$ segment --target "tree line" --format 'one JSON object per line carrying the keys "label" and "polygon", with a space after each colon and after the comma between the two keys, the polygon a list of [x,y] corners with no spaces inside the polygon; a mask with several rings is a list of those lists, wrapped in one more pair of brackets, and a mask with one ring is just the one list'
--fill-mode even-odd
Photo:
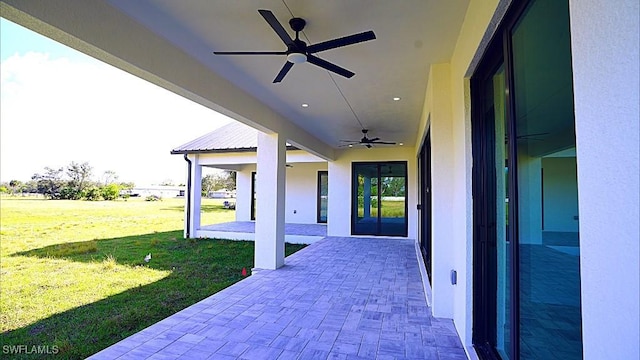
{"label": "tree line", "polygon": [[118,198],[121,190],[131,189],[136,185],[131,182],[118,182],[118,175],[113,171],[109,170],[104,172],[100,181],[95,181],[92,179],[93,173],[93,167],[87,162],[72,162],[66,167],[57,168],[45,167],[43,171],[32,176],[30,181],[24,182],[17,180],[11,180],[10,182],[0,184],[0,192],[14,194],[40,194],[50,199],[79,200],[83,199],[92,201],[105,200],[114,200]]}

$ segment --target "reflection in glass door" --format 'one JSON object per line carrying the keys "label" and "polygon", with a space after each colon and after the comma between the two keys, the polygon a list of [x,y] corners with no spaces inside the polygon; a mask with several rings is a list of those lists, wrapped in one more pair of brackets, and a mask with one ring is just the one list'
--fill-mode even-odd
{"label": "reflection in glass door", "polygon": [[352,234],[361,235],[407,236],[407,194],[406,190],[407,170],[407,162],[386,162],[382,163],[353,163],[352,185]]}
{"label": "reflection in glass door", "polygon": [[515,127],[515,165],[517,172],[517,214],[519,266],[519,345],[521,358],[582,359],[579,256],[578,195],[576,150],[569,21],[569,7],[567,1],[549,0],[533,0],[509,33],[512,52],[514,113]]}

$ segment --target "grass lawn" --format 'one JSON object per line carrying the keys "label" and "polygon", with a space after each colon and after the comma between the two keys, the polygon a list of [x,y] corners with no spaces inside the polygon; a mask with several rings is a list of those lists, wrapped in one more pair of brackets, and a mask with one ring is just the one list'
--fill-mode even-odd
{"label": "grass lawn", "polygon": [[[156,203],[135,199],[106,202],[73,201],[2,197],[0,201],[0,307],[1,345],[54,346],[59,350],[58,358],[84,358],[242,279],[242,267],[249,271],[253,264],[253,242],[195,239],[184,240],[182,231],[184,199],[165,199]],[[233,211],[223,209],[221,200],[203,199],[202,224],[210,224],[234,220]],[[286,256],[305,246],[286,244]],[[149,252],[153,258],[146,264],[143,259]],[[31,354],[27,358],[39,358]]]}

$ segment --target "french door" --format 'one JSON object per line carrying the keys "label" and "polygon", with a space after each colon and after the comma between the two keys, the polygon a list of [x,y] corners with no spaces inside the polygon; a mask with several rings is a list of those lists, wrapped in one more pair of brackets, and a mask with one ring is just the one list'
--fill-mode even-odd
{"label": "french door", "polygon": [[408,227],[407,216],[407,162],[364,162],[352,164],[352,235],[397,236],[407,236]]}

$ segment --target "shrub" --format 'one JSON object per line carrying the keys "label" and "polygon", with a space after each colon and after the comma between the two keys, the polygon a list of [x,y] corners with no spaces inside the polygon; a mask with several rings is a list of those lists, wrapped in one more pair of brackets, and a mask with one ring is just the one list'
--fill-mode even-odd
{"label": "shrub", "polygon": [[160,201],[161,199],[161,197],[157,195],[150,195],[145,198],[145,201]]}
{"label": "shrub", "polygon": [[120,186],[117,184],[113,183],[102,187],[101,192],[102,198],[105,200],[114,200],[118,198],[120,190]]}
{"label": "shrub", "polygon": [[77,189],[77,188],[69,186],[64,186],[60,191],[59,195],[59,199],[68,200],[78,200],[82,198],[83,196],[82,192]]}
{"label": "shrub", "polygon": [[94,186],[94,187],[87,188],[85,192],[85,199],[89,201],[97,201],[102,200],[102,195],[100,189]]}

